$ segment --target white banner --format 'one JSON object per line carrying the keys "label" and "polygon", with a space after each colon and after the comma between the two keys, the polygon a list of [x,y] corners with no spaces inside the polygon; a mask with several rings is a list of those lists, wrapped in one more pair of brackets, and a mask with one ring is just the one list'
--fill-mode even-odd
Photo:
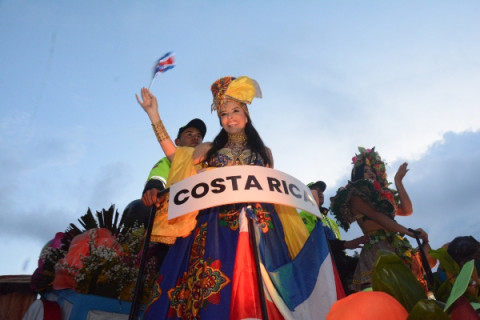
{"label": "white banner", "polygon": [[278,170],[257,166],[228,166],[206,171],[190,177],[170,186],[168,217],[170,219],[178,217],[190,212],[203,209],[231,203],[245,203],[256,202],[281,204],[307,211],[321,218],[321,214],[309,188],[299,180]]}

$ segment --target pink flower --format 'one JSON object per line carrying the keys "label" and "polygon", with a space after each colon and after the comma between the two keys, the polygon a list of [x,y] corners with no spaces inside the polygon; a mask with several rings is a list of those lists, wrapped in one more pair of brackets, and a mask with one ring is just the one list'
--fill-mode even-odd
{"label": "pink flower", "polygon": [[352,159],[352,164],[355,164],[358,160],[357,156],[354,156]]}

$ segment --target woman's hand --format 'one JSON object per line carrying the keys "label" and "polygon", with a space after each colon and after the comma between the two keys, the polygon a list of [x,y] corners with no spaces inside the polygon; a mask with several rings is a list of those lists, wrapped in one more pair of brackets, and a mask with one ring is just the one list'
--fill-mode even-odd
{"label": "woman's hand", "polygon": [[394,178],[395,184],[400,202],[396,215],[401,216],[410,216],[413,212],[413,207],[411,201],[405,188],[403,184],[403,179],[409,170],[407,167],[408,165],[405,161],[399,168],[396,173]]}
{"label": "woman's hand", "polygon": [[[428,243],[428,234],[421,228],[419,228],[414,230],[418,237],[418,238],[422,239],[425,243]],[[412,237],[415,237],[415,235],[412,231]],[[411,230],[410,228],[409,230]]]}
{"label": "woman's hand", "polygon": [[408,165],[408,163],[404,162],[398,169],[396,174],[395,175],[394,180],[395,178],[395,183],[400,182],[402,181],[406,174],[409,170],[407,167]]}
{"label": "woman's hand", "polygon": [[160,120],[159,114],[158,111],[158,103],[156,98],[147,88],[143,87],[142,89],[141,87],[141,100],[137,93],[136,98],[138,102],[147,114],[152,122],[153,123],[155,123]]}
{"label": "woman's hand", "polygon": [[367,242],[369,240],[369,236],[367,235],[363,235],[363,236],[353,239],[354,240],[345,241],[344,246],[345,249],[350,249],[363,248],[363,244]]}

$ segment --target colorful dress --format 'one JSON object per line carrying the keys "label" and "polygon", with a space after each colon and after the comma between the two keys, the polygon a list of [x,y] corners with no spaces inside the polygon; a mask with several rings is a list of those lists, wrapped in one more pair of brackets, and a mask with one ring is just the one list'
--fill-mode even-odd
{"label": "colorful dress", "polygon": [[[162,265],[147,312],[145,319],[232,319],[261,318],[258,275],[254,260],[254,251],[250,241],[251,234],[247,227],[247,217],[253,221],[253,232],[255,236],[255,246],[258,251],[260,273],[265,293],[266,308],[270,319],[296,318],[315,319],[326,315],[330,307],[337,298],[331,262],[323,232],[313,232],[310,237],[297,211],[272,204],[261,203],[249,204],[242,203],[225,205],[200,211],[196,217],[196,224],[190,235],[183,237],[178,237],[170,249]],[[228,165],[257,165],[264,166],[264,160],[257,154],[247,149],[234,156],[232,150],[224,148],[220,150],[214,159],[210,161],[209,166],[220,167]],[[320,296],[323,302],[310,303],[308,298]],[[331,278],[323,277],[321,286],[317,281],[323,274],[330,274]],[[293,240],[301,241],[301,247],[294,249]],[[309,267],[315,269],[307,272],[301,272],[300,267]],[[324,261],[323,265],[315,265],[314,259]],[[281,215],[276,212],[283,211]]]}
{"label": "colorful dress", "polygon": [[[399,233],[380,229],[369,234],[369,240],[362,249],[354,275],[351,289],[355,291],[360,291],[371,286],[372,274],[374,264],[379,250],[386,250],[394,252],[415,272],[418,279],[423,281],[423,274],[420,261],[416,251],[405,237]],[[350,201],[353,196],[358,196],[363,200],[370,204],[375,210],[394,220],[397,206],[394,196],[394,191],[387,188],[382,188],[377,180],[372,183],[370,180],[362,179],[354,182],[350,182],[346,187],[339,188],[335,196],[331,198],[331,210],[342,228],[347,231],[351,223],[360,219],[369,220],[369,218],[363,215],[354,215],[350,207]]]}

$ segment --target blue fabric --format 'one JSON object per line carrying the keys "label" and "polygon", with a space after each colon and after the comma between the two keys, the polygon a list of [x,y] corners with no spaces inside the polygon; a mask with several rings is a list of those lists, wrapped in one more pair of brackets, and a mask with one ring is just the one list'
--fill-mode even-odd
{"label": "blue fabric", "polygon": [[304,246],[296,257],[290,262],[274,270],[268,269],[271,278],[286,304],[292,311],[309,297],[312,292],[317,281],[321,265],[325,260],[329,253],[328,245],[324,234],[322,228],[318,228],[318,223],[310,235]]}
{"label": "blue fabric", "polygon": [[[70,315],[68,320],[83,320],[87,319],[88,312],[92,310],[96,310],[115,313],[124,314],[128,315],[130,313],[131,303],[122,300],[109,298],[95,295],[87,295],[78,293],[70,289],[66,289],[62,290],[56,290],[52,292],[58,296],[57,301],[61,306],[67,301],[73,305]],[[143,311],[139,310],[138,316],[141,318]]]}

